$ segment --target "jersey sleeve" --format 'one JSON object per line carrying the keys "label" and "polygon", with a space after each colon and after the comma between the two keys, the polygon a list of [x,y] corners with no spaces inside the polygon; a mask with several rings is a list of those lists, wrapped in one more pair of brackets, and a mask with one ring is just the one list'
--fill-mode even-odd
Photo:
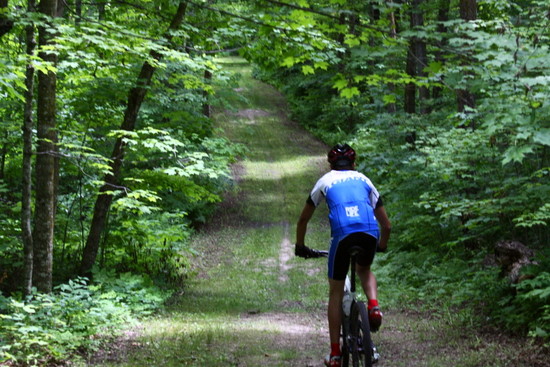
{"label": "jersey sleeve", "polygon": [[369,179],[365,177],[367,185],[369,186],[370,190],[369,197],[370,203],[373,209],[383,205],[382,202],[382,198],[381,200],[380,195],[376,188]]}
{"label": "jersey sleeve", "polygon": [[323,181],[321,178],[320,181],[319,179],[310,193],[308,200],[308,202],[312,204],[316,207],[318,207],[321,202],[323,201],[325,193],[324,194],[323,187]]}

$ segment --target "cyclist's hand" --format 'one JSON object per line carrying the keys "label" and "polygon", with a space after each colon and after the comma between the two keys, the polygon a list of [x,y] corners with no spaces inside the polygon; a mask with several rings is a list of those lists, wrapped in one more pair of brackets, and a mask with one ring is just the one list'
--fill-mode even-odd
{"label": "cyclist's hand", "polygon": [[310,258],[315,257],[314,250],[304,245],[300,245],[296,244],[295,247],[295,255],[306,259]]}
{"label": "cyclist's hand", "polygon": [[326,253],[324,252],[312,249],[304,245],[300,245],[296,244],[295,247],[295,256],[301,257],[306,259],[311,258],[313,258],[326,257]]}
{"label": "cyclist's hand", "polygon": [[295,256],[305,258],[309,258],[311,253],[311,249],[308,247],[304,245],[301,245],[295,244]]}

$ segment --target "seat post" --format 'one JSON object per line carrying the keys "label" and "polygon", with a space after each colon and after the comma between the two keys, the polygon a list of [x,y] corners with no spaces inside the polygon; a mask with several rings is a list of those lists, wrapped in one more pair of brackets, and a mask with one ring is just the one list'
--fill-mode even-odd
{"label": "seat post", "polygon": [[356,264],[355,259],[356,255],[352,253],[350,261],[351,263],[351,268],[350,283],[351,281],[350,291],[353,293],[355,293],[356,289],[356,274],[355,270]]}

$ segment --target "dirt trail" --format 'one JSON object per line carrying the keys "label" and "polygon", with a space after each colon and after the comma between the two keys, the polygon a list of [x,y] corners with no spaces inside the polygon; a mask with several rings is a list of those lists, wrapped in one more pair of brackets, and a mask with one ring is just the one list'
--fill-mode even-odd
{"label": "dirt trail", "polygon": [[[324,298],[320,298],[313,308],[303,305],[300,300],[287,298],[284,294],[296,284],[294,273],[300,268],[310,277],[315,277],[324,282],[324,262],[305,263],[295,260],[293,240],[294,224],[313,179],[326,170],[324,160],[325,146],[288,118],[286,105],[282,96],[270,86],[258,82],[261,92],[250,90],[250,86],[237,90],[242,93],[263,94],[269,101],[260,108],[244,108],[232,113],[225,126],[226,134],[234,134],[233,140],[247,144],[250,150],[245,161],[233,167],[234,180],[240,185],[238,191],[227,196],[214,218],[201,232],[199,237],[218,237],[220,232],[241,233],[245,242],[256,232],[261,232],[260,237],[273,235],[274,251],[271,256],[260,259],[260,272],[271,273],[275,285],[268,286],[280,293],[278,304],[266,311],[261,309],[242,312],[227,321],[239,324],[245,329],[259,329],[262,335],[253,342],[257,345],[249,346],[251,350],[266,350],[266,352],[253,352],[240,355],[234,352],[232,366],[298,366],[311,367],[322,366],[322,360],[328,344],[328,335],[324,307]],[[306,157],[296,166],[290,162],[295,156]],[[298,194],[299,200],[293,191],[297,186],[302,192]],[[216,256],[222,258],[228,255],[221,250]],[[257,181],[270,181],[270,184],[258,184]],[[241,258],[243,266],[251,261]],[[299,287],[307,287],[307,283],[303,282]],[[237,350],[238,346],[232,345],[230,349]],[[304,169],[311,171],[307,174],[302,173]],[[246,278],[246,267],[242,275]]]}
{"label": "dirt trail", "polygon": [[[233,176],[238,188],[227,195],[214,216],[195,237],[193,246],[200,255],[196,260],[197,276],[189,283],[168,313],[140,330],[142,335],[134,350],[121,352],[116,366],[234,366],[245,367],[268,366],[320,367],[329,345],[326,312],[327,291],[324,262],[298,260],[293,255],[294,224],[310,187],[327,168],[324,155],[328,148],[289,119],[284,98],[270,86],[249,79],[236,91],[258,102],[244,106],[236,111],[221,111],[216,114],[218,122],[232,140],[246,144],[250,151],[245,160],[233,166]],[[471,330],[462,330],[445,318],[411,311],[385,309],[383,329],[373,337],[382,355],[378,367],[503,366],[543,366],[531,363],[512,346],[519,341],[493,332],[475,335]],[[310,225],[308,236],[314,243],[325,243],[329,236],[324,212],[320,207]]]}

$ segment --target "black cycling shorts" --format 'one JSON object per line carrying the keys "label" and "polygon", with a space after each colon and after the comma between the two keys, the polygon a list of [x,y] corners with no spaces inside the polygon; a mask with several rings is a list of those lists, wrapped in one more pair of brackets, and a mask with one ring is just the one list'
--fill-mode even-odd
{"label": "black cycling shorts", "polygon": [[362,266],[369,266],[372,264],[376,251],[378,239],[377,238],[367,233],[361,232],[357,232],[348,235],[339,241],[334,238],[329,251],[328,268],[328,275],[330,279],[339,280],[345,280],[350,264],[350,257],[348,252],[351,247],[358,246],[363,249],[357,256],[356,263]]}

